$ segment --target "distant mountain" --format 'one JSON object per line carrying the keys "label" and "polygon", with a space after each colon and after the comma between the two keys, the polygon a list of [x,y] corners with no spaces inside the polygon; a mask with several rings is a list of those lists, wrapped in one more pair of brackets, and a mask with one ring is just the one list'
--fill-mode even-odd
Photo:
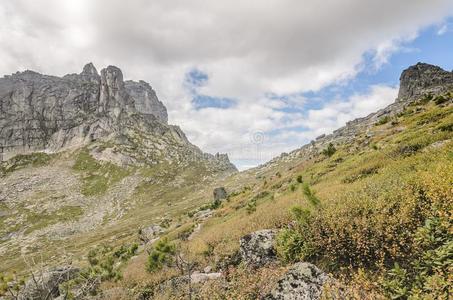
{"label": "distant mountain", "polygon": [[[92,63],[85,65],[81,74],[71,74],[60,77],[44,75],[31,71],[19,72],[0,79],[0,158],[7,159],[17,154],[39,151],[56,152],[71,147],[80,147],[99,140],[118,142],[121,146],[140,144],[134,152],[123,153],[129,162],[157,163],[161,160],[180,162],[187,162],[194,159],[204,161],[222,171],[232,172],[237,170],[229,161],[226,155],[211,155],[203,153],[195,146],[190,143],[179,127],[167,124],[168,117],[166,108],[158,98],[155,92],[149,84],[143,81],[124,81],[121,70],[113,65],[101,70],[100,76]],[[155,141],[146,143],[146,136]],[[145,140],[137,138],[142,133]]]}

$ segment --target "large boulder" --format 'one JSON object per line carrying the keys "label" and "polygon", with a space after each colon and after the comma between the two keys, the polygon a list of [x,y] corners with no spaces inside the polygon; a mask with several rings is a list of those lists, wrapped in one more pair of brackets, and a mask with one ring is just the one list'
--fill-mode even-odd
{"label": "large boulder", "polygon": [[213,190],[213,191],[214,202],[218,202],[227,199],[228,194],[224,187],[218,187]]}
{"label": "large boulder", "polygon": [[146,227],[139,230],[139,237],[141,241],[146,243],[156,238],[160,235],[165,231],[164,228],[159,225],[155,224],[153,224],[151,225]]}
{"label": "large boulder", "polygon": [[24,286],[20,291],[17,298],[20,300],[28,300],[53,299],[61,295],[60,294],[59,285],[65,282],[75,278],[79,273],[79,269],[71,266],[63,266],[52,269],[48,271],[42,272],[42,274],[36,275],[29,279]]}
{"label": "large boulder", "polygon": [[312,264],[303,262],[299,262],[292,266],[288,271],[277,283],[275,287],[270,294],[267,295],[262,299],[267,300],[313,300],[320,299],[322,292],[323,285],[329,281],[328,275]]}
{"label": "large boulder", "polygon": [[242,261],[248,266],[254,268],[262,267],[267,264],[276,260],[276,250],[274,246],[275,238],[278,230],[269,229],[254,232],[244,236],[240,240],[240,253]]}

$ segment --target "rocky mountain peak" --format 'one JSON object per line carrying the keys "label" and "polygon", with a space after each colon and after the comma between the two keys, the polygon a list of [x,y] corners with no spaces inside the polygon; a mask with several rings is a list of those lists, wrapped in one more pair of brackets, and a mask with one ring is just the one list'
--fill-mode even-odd
{"label": "rocky mountain peak", "polygon": [[79,74],[82,75],[95,76],[99,76],[97,70],[93,64],[94,63],[90,63],[92,62],[88,63],[84,66],[83,71]]}
{"label": "rocky mountain peak", "polygon": [[15,155],[39,151],[59,151],[70,148],[79,148],[96,143],[100,144],[106,142],[117,144],[123,153],[115,156],[110,153],[104,155],[109,160],[126,161],[132,164],[154,164],[164,161],[188,165],[195,159],[201,161],[217,172],[231,172],[236,170],[225,155],[212,155],[204,153],[188,141],[182,130],[175,126],[167,124],[168,117],[166,108],[158,98],[151,85],[144,81],[124,81],[122,70],[115,66],[109,66],[101,70],[100,76],[92,63],[87,63],[80,74],[69,74],[62,77],[44,75],[31,71],[20,72],[0,79],[0,161],[7,160]]}
{"label": "rocky mountain peak", "polygon": [[103,113],[112,114],[116,119],[124,112],[135,112],[134,100],[127,92],[124,84],[122,71],[117,67],[113,66],[109,66],[101,71],[100,93],[99,102],[98,112]]}
{"label": "rocky mountain peak", "polygon": [[453,72],[448,72],[437,66],[419,62],[415,65],[411,66],[402,72],[400,79],[400,87],[397,102],[412,100],[427,93],[439,94],[453,87]]}

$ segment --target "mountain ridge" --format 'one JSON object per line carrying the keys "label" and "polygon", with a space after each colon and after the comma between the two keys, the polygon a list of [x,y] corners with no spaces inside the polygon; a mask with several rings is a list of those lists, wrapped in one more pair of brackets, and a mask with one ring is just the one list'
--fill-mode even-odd
{"label": "mountain ridge", "polygon": [[[190,142],[178,126],[168,124],[168,116],[166,108],[157,97],[156,93],[146,81],[124,81],[122,71],[114,66],[109,66],[101,70],[99,75],[93,63],[87,63],[80,74],[69,74],[61,77],[44,75],[29,70],[0,78],[0,159],[7,160],[15,155],[40,151],[57,152],[66,148],[80,147],[98,139],[124,141],[129,134],[125,132],[132,129],[153,134],[158,139],[166,137],[178,145],[181,159],[205,159],[218,164],[219,168],[237,171],[229,161],[227,155],[215,155],[205,154]],[[161,150],[151,151],[157,155]],[[155,163],[151,158],[149,163]]]}

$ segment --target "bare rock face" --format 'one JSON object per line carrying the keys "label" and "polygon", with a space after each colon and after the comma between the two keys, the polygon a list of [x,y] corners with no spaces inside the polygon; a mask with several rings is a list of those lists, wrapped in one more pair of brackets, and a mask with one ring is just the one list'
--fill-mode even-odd
{"label": "bare rock face", "polygon": [[[140,110],[146,104],[149,108],[142,115],[146,118],[154,117],[166,124],[166,110],[162,103],[154,97],[139,98],[146,94],[145,87],[139,85],[134,95],[140,104],[137,109],[133,96],[129,95],[125,86],[122,73],[119,68],[112,66],[103,69],[100,76],[92,63],[85,65],[81,74],[71,74],[61,77],[44,75],[31,71],[17,73],[0,79],[0,153],[14,152],[23,152],[46,149],[52,135],[59,131],[66,132],[72,130],[80,131],[87,134],[89,124],[104,117],[114,121],[133,113],[142,114]],[[152,90],[148,85],[146,91]],[[155,112],[150,108],[155,108]]]}
{"label": "bare rock face", "polygon": [[244,236],[240,240],[240,253],[242,261],[248,266],[254,268],[258,268],[263,266],[276,260],[277,259],[276,252],[274,245],[274,241],[277,231],[272,229],[267,229],[254,232]]}
{"label": "bare rock face", "polygon": [[268,300],[316,300],[321,298],[322,289],[324,284],[329,280],[328,276],[314,265],[313,264],[301,262],[302,263],[297,263],[291,267],[288,271],[277,283],[275,287],[270,294],[266,295],[263,299]]}
{"label": "bare rock face", "polygon": [[[229,161],[227,156],[222,154],[213,155],[205,153],[190,143],[180,128],[167,124],[168,117],[166,108],[158,99],[155,92],[148,83],[141,81],[137,82],[131,81],[124,82],[123,75],[120,69],[114,66],[109,66],[101,71],[100,76],[93,64],[86,64],[80,74],[70,74],[60,77],[44,75],[31,71],[20,72],[0,78],[0,161],[8,159],[17,154],[41,151],[55,152],[70,147],[80,147],[101,139],[107,139],[129,148],[130,151],[122,156],[127,158],[126,162],[133,161],[154,164],[163,160],[178,162],[204,161],[213,167],[229,172],[237,170]],[[141,151],[132,151],[138,147]]]}
{"label": "bare rock face", "polygon": [[453,72],[448,72],[437,66],[424,63],[418,63],[415,65],[410,67],[402,72],[400,79],[400,87],[397,102],[410,100],[428,93],[439,94],[453,88]]}
{"label": "bare rock face", "polygon": [[136,81],[125,81],[125,88],[127,92],[134,100],[135,108],[143,114],[155,116],[158,120],[164,123],[168,123],[168,118],[167,111],[164,105],[158,100],[156,93],[148,83],[144,81],[134,82]]}

